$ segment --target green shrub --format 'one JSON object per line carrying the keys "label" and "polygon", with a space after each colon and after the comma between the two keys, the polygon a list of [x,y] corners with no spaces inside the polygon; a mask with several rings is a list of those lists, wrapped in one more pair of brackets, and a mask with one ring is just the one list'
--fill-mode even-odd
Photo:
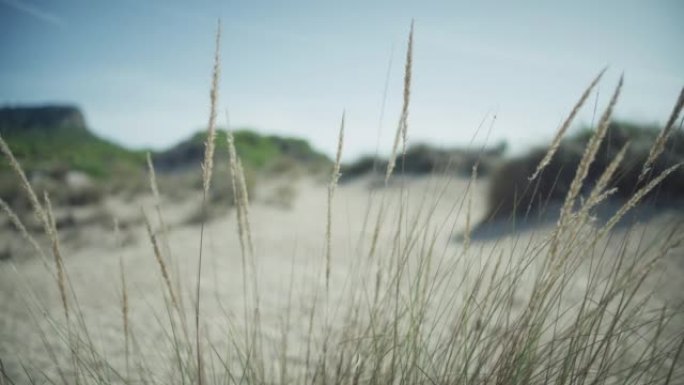
{"label": "green shrub", "polygon": [[[252,130],[238,130],[233,133],[236,148],[246,168],[250,168],[254,170],[261,170],[266,169],[285,159],[289,159],[307,167],[314,167],[319,164],[330,164],[329,160],[323,155],[313,150],[305,140],[271,135],[271,136],[262,135]],[[168,150],[155,154],[154,159],[156,168],[162,172],[176,170],[180,168],[194,167],[202,161],[204,154],[204,145],[206,138],[206,133],[199,132]],[[216,130],[216,157],[227,157],[226,132],[222,130]]]}

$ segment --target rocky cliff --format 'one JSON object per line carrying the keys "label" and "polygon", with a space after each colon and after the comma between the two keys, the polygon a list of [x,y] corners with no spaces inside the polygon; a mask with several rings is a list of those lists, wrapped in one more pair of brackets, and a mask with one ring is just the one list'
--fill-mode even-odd
{"label": "rocky cliff", "polygon": [[65,105],[61,106],[45,105],[47,106],[26,107],[22,106],[12,107],[0,107],[0,132],[4,135],[11,135],[19,132],[62,129],[69,129],[83,132],[87,131],[85,120],[83,115],[78,107]]}

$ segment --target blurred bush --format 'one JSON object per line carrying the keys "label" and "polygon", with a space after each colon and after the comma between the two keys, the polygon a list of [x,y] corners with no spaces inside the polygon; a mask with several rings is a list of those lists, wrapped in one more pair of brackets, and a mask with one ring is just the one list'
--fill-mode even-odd
{"label": "blurred bush", "polygon": [[[482,151],[456,148],[440,148],[424,144],[416,144],[409,147],[406,152],[405,156],[399,155],[397,159],[397,172],[412,175],[421,175],[433,173],[443,173],[463,177],[470,177],[474,164],[478,163],[478,176],[488,176],[497,166],[506,150],[506,143],[502,142],[493,147],[480,150]],[[342,180],[346,181],[370,173],[385,173],[387,166],[388,160],[372,156],[364,156],[353,162],[342,166]]]}
{"label": "blurred bush", "polygon": [[[270,135],[262,135],[252,130],[239,130],[234,132],[234,138],[236,150],[245,167],[257,170],[262,170],[274,167],[283,167],[287,165],[297,165],[314,168],[330,164],[330,160],[324,155],[316,151],[303,139]],[[202,162],[204,155],[204,145],[206,138],[206,132],[199,132],[169,149],[155,154],[154,159],[155,166],[160,172],[177,171],[189,167],[195,167]],[[227,133],[223,130],[217,130],[215,155],[217,160],[228,159],[227,144]],[[281,166],[276,166],[279,162]]]}
{"label": "blurred bush", "polygon": [[[564,198],[574,177],[585,148],[593,132],[585,127],[574,135],[562,141],[561,145],[551,162],[537,179],[530,183],[529,178],[532,174],[548,149],[544,148],[533,149],[526,155],[506,161],[493,173],[488,196],[488,218],[507,217],[514,213],[521,214],[529,210],[538,211],[550,202],[557,201]],[[650,177],[639,183],[638,179],[651,147],[661,128],[654,125],[641,125],[625,122],[612,122],[584,184],[584,193],[591,189],[601,174],[624,145],[629,141],[629,145],[625,158],[613,178],[611,186],[618,188],[613,197],[621,199],[629,198],[639,187],[648,182]],[[667,168],[684,161],[684,132],[674,129],[667,143],[666,150],[655,163],[649,175],[656,176]],[[679,168],[651,193],[654,203],[669,204],[684,198],[684,170]]]}

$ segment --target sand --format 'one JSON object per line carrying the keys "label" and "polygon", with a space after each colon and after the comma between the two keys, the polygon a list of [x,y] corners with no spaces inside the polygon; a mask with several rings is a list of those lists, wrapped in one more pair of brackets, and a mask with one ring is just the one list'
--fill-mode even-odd
{"label": "sand", "polygon": [[[151,246],[139,217],[140,207],[144,207],[158,230],[159,226],[151,197],[143,196],[128,202],[113,197],[106,202],[106,210],[127,225],[118,240],[109,226],[97,224],[82,225],[61,237],[66,269],[78,303],[70,296],[70,305],[82,315],[82,320],[71,320],[87,324],[90,340],[102,355],[91,360],[110,363],[120,371],[124,366],[124,342],[121,309],[120,260],[123,264],[128,291],[131,329],[135,338],[135,346],[156,379],[163,383],[173,362],[165,300],[165,288]],[[459,237],[466,225],[466,192],[469,180],[441,177],[397,179],[389,188],[374,188],[375,181],[365,177],[342,185],[336,190],[333,210],[332,235],[331,319],[340,319],[345,313],[345,299],[351,291],[370,293],[373,286],[359,270],[359,263],[368,255],[378,208],[378,197],[383,193],[388,201],[386,224],[397,224],[398,202],[403,198],[409,209],[403,216],[407,228],[423,229],[422,218],[432,211],[430,233],[436,232],[435,249],[440,261],[455,268],[459,258],[481,267],[495,247],[509,247],[548,235],[554,221],[541,222],[512,234],[502,228],[476,229],[468,255],[463,256],[464,243]],[[250,220],[253,231],[263,332],[268,346],[279,345],[289,312],[292,339],[288,356],[292,362],[301,362],[308,330],[308,314],[313,300],[324,297],[325,237],[327,186],[319,181],[303,178],[286,182],[294,187],[294,198],[290,205],[273,203],[283,180],[263,181],[250,209]],[[35,256],[14,231],[3,230],[0,242],[18,250],[16,258],[0,262],[0,356],[6,372],[19,383],[25,382],[24,369],[41,383],[43,373],[54,377],[57,372],[47,344],[68,370],[69,354],[63,342],[69,338],[55,281],[41,259]],[[214,351],[229,352],[232,335],[241,341],[244,328],[244,290],[242,258],[234,209],[205,226],[201,296],[202,333]],[[199,225],[185,225],[184,220],[199,203],[199,193],[196,198],[184,201],[163,200],[164,219],[169,227],[170,264],[192,326],[200,230]],[[655,292],[651,300],[654,307],[665,303],[678,307],[684,300],[684,249],[680,246],[668,251],[664,261],[649,280],[647,289]],[[674,209],[654,212],[631,229],[645,244],[662,235],[672,222],[684,217],[681,212]],[[485,214],[486,180],[479,180],[472,195],[471,222],[475,226]],[[389,253],[394,234],[391,226],[380,233],[378,255]],[[580,293],[588,278],[579,273],[573,284]],[[456,298],[458,286],[447,286],[455,292],[435,293],[435,297]],[[615,242],[631,228],[624,225],[614,231]],[[672,327],[674,333],[684,328],[680,318]],[[518,307],[523,305],[526,288],[521,288]],[[375,203],[369,208],[370,194],[375,194]],[[524,248],[520,248],[518,258],[524,258]]]}

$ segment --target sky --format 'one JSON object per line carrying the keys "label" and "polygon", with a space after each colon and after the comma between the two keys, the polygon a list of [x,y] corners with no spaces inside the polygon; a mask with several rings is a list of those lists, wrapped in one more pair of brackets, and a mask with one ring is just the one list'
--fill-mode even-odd
{"label": "sky", "polygon": [[615,117],[642,123],[664,123],[684,82],[684,1],[616,1],[384,1],[356,0],[334,1],[225,1],[135,0],[105,1],[67,0],[0,0],[0,105],[75,104],[81,108],[91,129],[101,136],[133,148],[164,149],[206,127],[209,111],[209,94],[217,21],[222,23],[219,125],[234,128],[252,128],[262,133],[292,135],[308,139],[313,146],[332,156],[336,148],[340,117],[346,112],[345,159],[390,150],[401,107],[406,42],[411,20],[416,22],[408,142],[445,146],[476,146],[507,141],[513,153],[547,143],[593,77],[607,65],[609,70],[577,120],[577,126],[590,124],[604,107],[622,72],[626,79]]}

